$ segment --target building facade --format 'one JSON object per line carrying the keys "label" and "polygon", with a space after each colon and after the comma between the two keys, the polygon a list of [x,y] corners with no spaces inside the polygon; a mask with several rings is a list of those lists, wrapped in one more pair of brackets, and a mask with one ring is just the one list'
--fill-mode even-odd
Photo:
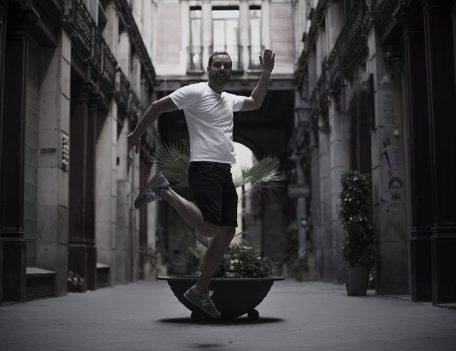
{"label": "building facade", "polygon": [[132,198],[150,171],[149,157],[159,141],[153,127],[144,138],[140,154],[135,154],[127,149],[126,137],[154,96],[155,70],[150,59],[152,26],[148,16],[153,1],[104,0],[64,0],[40,1],[2,0],[0,4],[0,156],[1,163],[0,202],[0,301],[23,301],[38,297],[63,295],[68,291],[84,291],[114,284],[137,280],[144,275],[143,268],[146,248],[155,243],[155,206],[138,212],[132,210]]}
{"label": "building facade", "polygon": [[376,287],[378,293],[393,294],[410,294],[414,301],[431,301],[435,304],[456,301],[455,261],[456,243],[456,215],[451,204],[454,197],[455,147],[452,135],[456,129],[454,118],[447,118],[455,115],[455,7],[453,1],[393,1],[321,1],[303,1],[303,11],[307,24],[303,31],[303,48],[296,73],[301,108],[297,110],[297,129],[289,147],[301,165],[310,189],[310,202],[307,215],[312,222],[319,279],[330,281],[343,281],[342,230],[338,215],[338,200],[341,174],[351,168],[370,174],[372,178],[373,212],[377,248]]}

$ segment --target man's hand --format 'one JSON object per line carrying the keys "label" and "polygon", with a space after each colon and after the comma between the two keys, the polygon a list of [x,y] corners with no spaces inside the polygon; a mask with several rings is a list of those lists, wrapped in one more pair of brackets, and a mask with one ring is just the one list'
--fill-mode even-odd
{"label": "man's hand", "polygon": [[141,139],[135,135],[134,136],[134,132],[128,134],[127,138],[128,148],[129,149],[133,147],[134,147],[135,153],[138,153],[140,147]]}
{"label": "man's hand", "polygon": [[263,53],[263,56],[259,56],[260,62],[261,67],[263,71],[272,72],[273,68],[274,68],[275,54],[269,49],[265,49]]}

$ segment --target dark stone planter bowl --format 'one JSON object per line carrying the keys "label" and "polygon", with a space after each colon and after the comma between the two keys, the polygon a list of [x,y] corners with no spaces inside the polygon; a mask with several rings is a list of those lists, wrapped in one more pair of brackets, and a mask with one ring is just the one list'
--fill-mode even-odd
{"label": "dark stone planter bowl", "polygon": [[[248,318],[254,320],[258,319],[259,315],[255,309],[263,300],[269,291],[274,281],[284,280],[284,277],[269,277],[265,278],[212,278],[209,289],[214,291],[212,299],[217,309],[221,312],[223,320],[229,320],[243,315],[248,313]],[[160,280],[166,280],[177,298],[182,304],[192,311],[191,317],[195,320],[199,320],[205,317],[201,311],[186,300],[183,295],[190,287],[196,283],[198,276],[161,276],[157,278]]]}

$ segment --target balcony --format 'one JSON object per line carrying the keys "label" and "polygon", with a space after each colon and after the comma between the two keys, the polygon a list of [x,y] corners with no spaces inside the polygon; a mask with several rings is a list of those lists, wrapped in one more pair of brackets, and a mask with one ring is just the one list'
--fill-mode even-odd
{"label": "balcony", "polygon": [[105,41],[103,39],[102,51],[103,55],[102,60],[102,79],[103,79],[108,83],[110,87],[114,88],[115,84],[115,78],[116,72],[117,62],[114,56],[110,50],[109,47]]}
{"label": "balcony", "polygon": [[367,43],[364,33],[365,25],[368,21],[367,14],[366,5],[364,1],[356,1],[338,38],[332,51],[329,56],[327,65],[329,74],[329,84],[332,94],[337,94],[341,88],[345,78],[351,78],[356,67],[367,54]]}
{"label": "balcony", "polygon": [[120,105],[126,110],[129,99],[130,91],[130,84],[128,80],[122,71],[118,68],[117,70],[118,72],[118,78],[117,87],[116,91],[119,104]]}
{"label": "balcony", "polygon": [[65,9],[65,0],[53,0],[51,1],[55,8],[57,9],[59,13],[63,13]]}
{"label": "balcony", "polygon": [[78,50],[77,51],[83,61],[85,62],[89,60],[91,56],[91,50],[93,42],[93,33],[95,26],[95,24],[91,16],[86,7],[81,0],[73,0],[71,10],[71,21],[74,28],[74,31],[72,35],[72,45],[76,46]]}
{"label": "balcony", "polygon": [[372,6],[375,12],[375,22],[377,27],[380,34],[381,41],[385,41],[390,34],[393,30],[397,22],[396,16],[401,5],[405,4],[407,3],[397,0],[385,0],[381,1],[379,0],[375,0]]}
{"label": "balcony", "polygon": [[92,77],[100,82],[100,86],[103,91],[106,95],[111,95],[114,90],[115,86],[115,76],[116,72],[117,62],[114,56],[111,52],[100,31],[96,29],[94,37],[94,45],[93,49],[94,53],[92,61],[93,67],[92,73]]}
{"label": "balcony", "polygon": [[132,90],[129,96],[129,98],[128,108],[127,112],[129,116],[132,121],[136,122],[140,116],[142,112],[142,108],[139,100],[135,93]]}

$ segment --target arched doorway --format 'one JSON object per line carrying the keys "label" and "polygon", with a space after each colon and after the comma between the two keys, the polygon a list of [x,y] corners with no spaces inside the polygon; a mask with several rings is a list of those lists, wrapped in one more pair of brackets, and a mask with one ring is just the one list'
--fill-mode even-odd
{"label": "arched doorway", "polygon": [[[261,221],[256,220],[252,208],[252,203],[258,202],[258,199],[254,199],[259,196],[251,191],[251,184],[247,183],[237,188],[238,198],[238,215],[237,220],[238,224],[236,237],[234,238],[234,242],[240,242],[246,240],[248,244],[261,251]],[[247,146],[239,142],[235,142],[234,145],[236,157],[236,163],[232,168],[233,179],[236,181],[242,178],[242,169],[249,168],[253,166],[258,161],[257,158],[251,149]],[[262,208],[257,203],[256,209]],[[258,218],[259,211],[255,212]]]}

